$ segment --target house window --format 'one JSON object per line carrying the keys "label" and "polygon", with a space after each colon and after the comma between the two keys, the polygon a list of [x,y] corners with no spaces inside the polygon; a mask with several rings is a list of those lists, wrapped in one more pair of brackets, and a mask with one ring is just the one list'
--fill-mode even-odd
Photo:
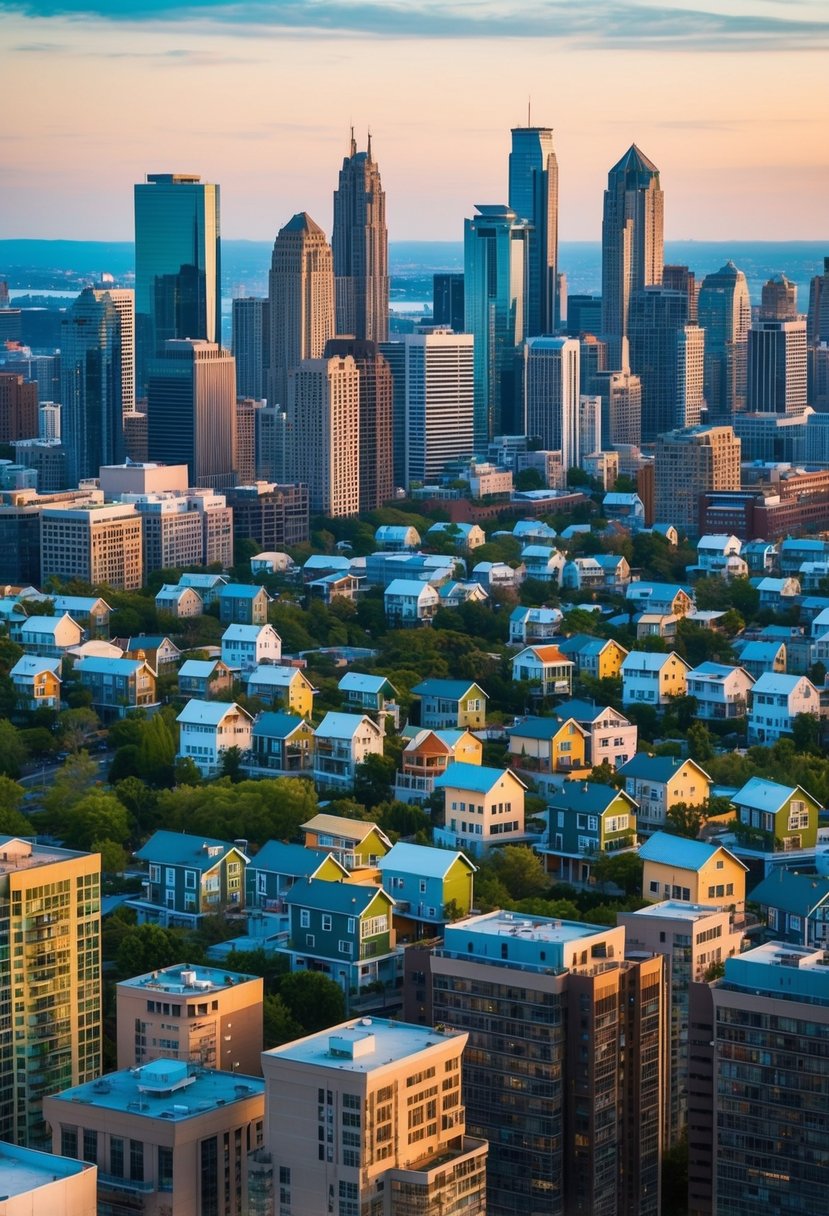
{"label": "house window", "polygon": [[175,869],[172,867],[166,867],[165,872],[165,883],[168,888],[172,888],[175,887]]}
{"label": "house window", "polygon": [[427,889],[427,883],[423,880],[419,880],[419,894],[425,894]]}
{"label": "house window", "polygon": [[788,918],[789,930],[793,932],[800,932],[801,928],[801,917],[797,915],[789,914]]}
{"label": "house window", "polygon": [[349,917],[347,925],[347,930],[349,934],[354,934],[356,930],[356,921],[354,917]]}
{"label": "house window", "polygon": [[330,932],[332,927],[332,918],[330,914],[323,913],[321,920],[321,926],[323,931]]}
{"label": "house window", "polygon": [[300,909],[300,928],[306,928],[310,927],[310,909]]}
{"label": "house window", "polygon": [[768,922],[769,928],[775,931],[778,929],[778,912],[776,908],[768,908]]}
{"label": "house window", "polygon": [[257,882],[257,893],[261,895],[267,894],[267,874],[264,872],[258,872],[256,876]]}
{"label": "house window", "polygon": [[652,893],[659,893],[659,885],[658,881],[650,881],[649,888]]}
{"label": "house window", "polygon": [[353,953],[353,944],[351,941],[341,940],[338,943],[338,953],[351,957]]}
{"label": "house window", "polygon": [[311,934],[306,934],[305,941],[306,946],[311,948],[315,947],[315,935]]}
{"label": "house window", "polygon": [[192,870],[185,870],[185,887],[191,890],[195,890],[197,885],[197,878],[196,871]]}
{"label": "house window", "polygon": [[150,882],[157,883],[161,881],[161,867],[157,864],[149,864],[149,878]]}

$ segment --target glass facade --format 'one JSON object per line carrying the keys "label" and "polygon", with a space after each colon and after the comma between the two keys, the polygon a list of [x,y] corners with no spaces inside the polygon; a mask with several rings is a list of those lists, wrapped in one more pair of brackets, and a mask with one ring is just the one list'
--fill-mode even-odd
{"label": "glass facade", "polygon": [[555,332],[560,320],[557,311],[558,293],[556,289],[558,250],[558,168],[551,129],[526,127],[512,129],[512,148],[509,160],[509,207],[533,226],[528,238],[527,336],[549,335]]}

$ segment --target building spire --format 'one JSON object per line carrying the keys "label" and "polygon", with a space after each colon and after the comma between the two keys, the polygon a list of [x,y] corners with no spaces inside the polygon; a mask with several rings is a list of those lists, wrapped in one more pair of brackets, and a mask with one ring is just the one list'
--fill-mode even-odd
{"label": "building spire", "polygon": [[528,120],[527,124],[528,128],[532,128],[531,115],[531,96],[528,96],[528,101],[527,114]]}
{"label": "building spire", "polygon": [[354,135],[354,127],[352,123],[350,130],[350,156],[352,157],[356,155],[356,143]]}
{"label": "building spire", "polygon": [[369,127],[367,135],[367,159],[370,163],[372,160],[371,131]]}

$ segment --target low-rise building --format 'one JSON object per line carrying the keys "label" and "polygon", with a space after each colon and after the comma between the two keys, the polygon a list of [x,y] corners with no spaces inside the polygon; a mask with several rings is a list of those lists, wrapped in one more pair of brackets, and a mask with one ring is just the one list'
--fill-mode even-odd
{"label": "low-rise building", "polygon": [[383,887],[394,900],[394,921],[400,941],[416,941],[440,936],[445,925],[470,914],[473,904],[473,886],[475,867],[463,853],[400,841],[377,863]]}
{"label": "low-rise building", "polygon": [[585,758],[589,732],[572,718],[562,720],[558,714],[553,717],[528,717],[507,730],[509,761],[512,767],[534,778],[538,775],[570,774],[590,768]]}
{"label": "low-rise building", "polygon": [[695,605],[692,589],[676,584],[666,584],[640,581],[632,583],[628,586],[626,593],[627,606],[632,612],[642,611],[664,615],[685,616]]}
{"label": "low-rise building", "polygon": [[304,836],[305,848],[323,850],[332,854],[340,864],[349,871],[366,867],[375,867],[379,861],[392,847],[390,840],[376,824],[321,812],[301,826]]}
{"label": "low-rise building", "polygon": [[222,659],[230,668],[245,671],[252,670],[261,664],[269,662],[276,664],[280,663],[282,647],[281,639],[271,624],[230,624],[224,632],[221,641]]}
{"label": "low-rise building", "polygon": [[264,701],[270,705],[280,705],[289,713],[296,714],[304,718],[310,718],[313,708],[313,698],[316,690],[300,668],[265,664],[255,668],[247,673],[246,678],[247,695]]}
{"label": "low-rise building", "polygon": [[424,804],[433,792],[436,777],[442,773],[450,763],[457,762],[480,764],[482,760],[483,743],[468,731],[455,729],[433,730],[418,730],[401,752],[401,769],[395,776],[394,798],[409,803]]}
{"label": "low-rise building", "polygon": [[821,806],[817,799],[801,787],[784,785],[765,778],[752,777],[731,797],[737,819],[745,827],[764,834],[758,840],[761,849],[770,852],[789,852],[812,848],[816,845]]}
{"label": "low-rise building", "polygon": [[58,617],[40,616],[27,617],[14,624],[9,631],[12,639],[20,644],[27,653],[47,657],[61,657],[72,647],[80,645],[83,639],[83,631],[80,625],[71,618],[67,612]]}
{"label": "low-rise building", "polygon": [[711,662],[705,662],[687,673],[686,684],[686,694],[696,699],[696,718],[706,721],[722,721],[745,717],[747,710],[749,693],[754,683],[753,677],[743,668]]}
{"label": "low-rise building", "polygon": [[250,750],[252,718],[248,712],[235,703],[199,700],[194,698],[187,703],[176,718],[180,728],[178,757],[192,759],[204,777],[215,776],[221,769],[224,753],[234,748],[244,754]]}
{"label": "low-rise building", "polygon": [[720,909],[731,909],[742,914],[745,900],[745,875],[748,867],[721,845],[694,840],[657,831],[640,848],[639,855],[643,863],[642,898],[654,904],[667,899],[694,904],[702,904]]}
{"label": "low-rise building", "polygon": [[440,597],[438,591],[431,583],[415,579],[395,578],[384,590],[384,606],[387,624],[392,628],[426,624],[430,623],[440,606]]}
{"label": "low-rise building", "polygon": [[524,646],[547,641],[558,634],[564,616],[559,608],[532,608],[520,606],[513,609],[510,615],[510,642]]}
{"label": "low-rise building", "polygon": [[206,607],[218,602],[219,595],[221,588],[227,585],[229,581],[227,577],[220,574],[194,572],[181,574],[178,586],[195,588]]}
{"label": "low-rise building", "polygon": [[338,882],[348,877],[348,871],[331,852],[271,839],[252,857],[246,869],[246,908],[270,912],[283,912],[286,908],[285,897],[296,883],[313,879]]}
{"label": "low-rise building", "polygon": [[434,678],[422,681],[411,689],[412,694],[419,698],[419,726],[430,729],[455,728],[474,730],[484,728],[486,724],[487,695],[479,685],[461,680]]}
{"label": "low-rise building", "polygon": [[802,592],[799,580],[793,577],[786,577],[776,578],[767,576],[759,579],[751,579],[752,583],[759,592],[759,602],[761,608],[769,608],[777,612],[782,611],[795,602]]}
{"label": "low-rise building", "polygon": [[181,695],[205,700],[220,697],[223,693],[232,689],[234,681],[234,675],[229,666],[220,659],[199,660],[187,659],[178,670],[178,687]]}
{"label": "low-rise building", "polygon": [[122,649],[126,658],[145,659],[157,674],[162,674],[177,665],[181,658],[181,651],[167,635],[149,635],[143,633],[132,637],[113,639]]}
{"label": "low-rise building", "polygon": [[524,834],[524,800],[526,785],[514,772],[463,763],[453,763],[435,780],[435,790],[444,792],[444,827],[435,831],[435,842],[478,856],[494,845],[503,845],[520,841]]}
{"label": "low-rise building", "polygon": [[607,785],[584,781],[565,781],[548,799],[548,837],[538,851],[542,853],[547,871],[558,881],[579,884],[590,883],[593,867],[601,856],[635,849],[637,838],[637,803],[626,792]]}
{"label": "low-rise building", "polygon": [[587,634],[576,634],[558,641],[558,646],[562,654],[573,661],[578,675],[586,674],[596,679],[612,679],[619,676],[622,663],[629,652],[619,643],[613,639],[598,638]]}
{"label": "low-rise building", "polygon": [[645,527],[645,506],[637,493],[618,492],[612,491],[605,494],[602,503],[602,514],[609,520],[621,523],[635,531]]}
{"label": "low-rise building", "polygon": [[203,614],[204,604],[196,588],[174,584],[164,584],[157,593],[155,599],[155,604],[157,612],[170,615],[180,619],[197,617]]}
{"label": "low-rise building", "polygon": [[559,704],[552,713],[561,723],[572,717],[587,733],[585,760],[587,765],[599,767],[606,762],[612,768],[618,768],[637,752],[638,728],[619,711],[611,707],[577,699],[572,699]]}
{"label": "low-rise building", "polygon": [[741,667],[756,681],[762,675],[769,672],[783,674],[787,672],[787,647],[785,642],[778,640],[765,641],[761,640],[751,640],[742,645],[735,645]]}
{"label": "low-rise building", "polygon": [[737,536],[726,534],[706,534],[701,537],[697,543],[697,558],[696,569],[699,573],[707,575],[722,575],[726,570],[729,557],[741,557],[742,543]]}
{"label": "low-rise building", "polygon": [[270,598],[265,588],[259,585],[253,586],[244,584],[228,583],[218,588],[218,598],[221,622],[227,624],[264,625],[267,621]]}
{"label": "low-rise building", "polygon": [[265,712],[256,716],[251,733],[251,752],[245,768],[255,776],[311,776],[313,761],[313,750],[314,734],[313,728],[307,720],[296,715],[283,712]]}
{"label": "low-rise building", "polygon": [[418,549],[422,538],[415,527],[404,525],[380,525],[375,531],[375,542],[379,548],[387,552],[403,552],[408,551],[412,552]]}
{"label": "low-rise building", "polygon": [[392,917],[394,900],[383,888],[373,884],[333,882],[313,878],[292,887],[285,897],[290,920],[290,937],[285,951],[289,957],[292,971],[307,970],[321,971],[341,986],[347,994],[377,983],[395,985],[397,978],[399,957]]}
{"label": "low-rise building", "polygon": [[32,654],[25,654],[14,664],[9,673],[20,707],[30,712],[43,708],[56,710],[60,708],[62,659],[58,657],[46,658]]}
{"label": "low-rise building", "polygon": [[773,940],[813,949],[829,949],[829,878],[807,873],[797,873],[780,866],[763,879],[750,893],[751,901],[759,905],[766,922],[769,937]]}
{"label": "low-rise building", "polygon": [[572,692],[573,673],[575,665],[573,661],[565,656],[556,644],[546,644],[525,647],[511,660],[513,681],[521,681],[529,683],[533,692],[537,691],[542,697],[553,696],[570,696]]}
{"label": "low-rise building", "polygon": [[626,791],[639,805],[638,828],[641,834],[649,834],[665,827],[667,813],[673,805],[683,803],[690,807],[702,807],[709,798],[712,782],[708,774],[692,759],[683,760],[670,756],[657,756],[641,752],[635,755],[618,770],[620,777],[624,778]]}
{"label": "low-rise building", "polygon": [[439,545],[450,541],[455,549],[462,552],[470,552],[484,544],[486,540],[486,536],[483,530],[478,524],[470,523],[452,523],[443,521],[434,524],[429,528],[426,537],[427,542],[433,545]]}
{"label": "low-rise building", "polygon": [[348,709],[377,714],[392,712],[398,708],[394,701],[396,690],[387,678],[381,675],[373,675],[357,672],[349,672],[338,681],[338,689],[343,694]]}
{"label": "low-rise building", "polygon": [[624,659],[621,666],[622,683],[622,701],[624,705],[646,704],[658,709],[668,705],[672,697],[685,696],[687,675],[690,665],[674,652],[665,653],[632,651]]}
{"label": "low-rise building", "polygon": [[244,904],[244,871],[249,859],[242,846],[245,842],[231,842],[163,830],[158,830],[134,855],[148,865],[143,898],[126,901],[137,911],[139,923],[159,923],[166,927],[196,927],[203,915],[215,915],[228,908],[242,908]]}
{"label": "low-rise building", "polygon": [[751,690],[748,717],[748,744],[769,744],[792,732],[795,716],[805,714],[820,717],[820,698],[817,690],[807,677],[783,674],[765,673],[758,678]]}
{"label": "low-rise building", "polygon": [[555,548],[550,546],[534,544],[524,546],[521,552],[521,560],[525,568],[525,578],[561,585],[565,562],[564,555]]}
{"label": "low-rise building", "polygon": [[313,759],[313,779],[320,788],[350,789],[354,783],[356,767],[370,755],[383,756],[383,728],[366,715],[328,712],[315,731]]}
{"label": "low-rise building", "polygon": [[84,657],[77,660],[74,667],[74,674],[84,688],[91,693],[93,707],[104,718],[123,717],[132,710],[149,708],[158,704],[156,690],[156,673],[145,659],[119,658],[113,659]]}

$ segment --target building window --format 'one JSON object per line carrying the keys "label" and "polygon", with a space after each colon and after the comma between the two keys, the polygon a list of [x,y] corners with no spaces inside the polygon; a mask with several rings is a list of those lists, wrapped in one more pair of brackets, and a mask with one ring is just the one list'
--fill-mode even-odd
{"label": "building window", "polygon": [[300,909],[300,928],[310,928],[310,909]]}
{"label": "building window", "polygon": [[219,1216],[218,1161],[218,1147],[216,1136],[202,1141],[200,1148],[200,1200],[199,1209],[201,1216]]}
{"label": "building window", "polygon": [[322,922],[321,926],[323,931],[330,932],[332,928],[332,915],[324,913],[322,915]]}
{"label": "building window", "polygon": [[98,1156],[98,1139],[97,1132],[93,1129],[84,1129],[83,1134],[83,1160],[91,1164],[97,1164]]}
{"label": "building window", "polygon": [[163,1146],[158,1146],[157,1186],[158,1190],[168,1192],[173,1190],[173,1152],[171,1148]]}
{"label": "building window", "polygon": [[130,1139],[130,1179],[133,1181],[144,1181],[144,1146],[143,1142]]}
{"label": "building window", "polygon": [[165,867],[165,883],[168,888],[173,888],[175,885],[175,869],[172,867]]}
{"label": "building window", "polygon": [[185,870],[185,887],[191,890],[195,890],[197,885],[197,878],[196,871],[192,870]]}
{"label": "building window", "polygon": [[77,1159],[78,1153],[78,1131],[76,1127],[71,1127],[61,1126],[61,1155],[70,1158]]}
{"label": "building window", "polygon": [[151,863],[149,866],[149,881],[156,883],[160,882],[161,873],[161,869],[160,865]]}
{"label": "building window", "polygon": [[120,1178],[124,1177],[124,1140],[120,1137],[110,1136],[110,1168],[109,1172],[115,1177]]}

